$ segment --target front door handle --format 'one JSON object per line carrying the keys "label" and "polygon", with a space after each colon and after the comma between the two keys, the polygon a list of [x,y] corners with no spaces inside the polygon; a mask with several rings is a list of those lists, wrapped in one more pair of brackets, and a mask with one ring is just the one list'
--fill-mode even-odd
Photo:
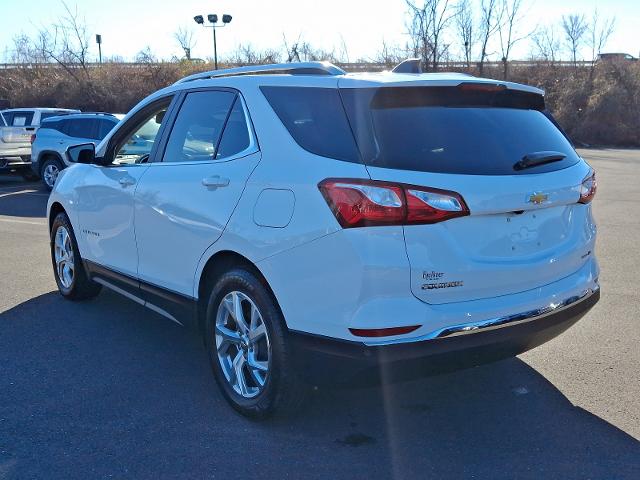
{"label": "front door handle", "polygon": [[135,179],[131,177],[127,176],[128,177],[123,177],[119,179],[119,182],[121,186],[125,187],[130,186],[135,184]]}
{"label": "front door handle", "polygon": [[218,175],[207,177],[202,179],[202,185],[208,188],[212,188],[225,187],[229,185],[230,181],[228,178],[225,178]]}

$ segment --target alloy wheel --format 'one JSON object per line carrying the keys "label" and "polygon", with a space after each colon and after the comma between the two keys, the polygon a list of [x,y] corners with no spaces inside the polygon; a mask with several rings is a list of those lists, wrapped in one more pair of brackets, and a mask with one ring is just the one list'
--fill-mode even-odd
{"label": "alloy wheel", "polygon": [[54,257],[56,265],[56,272],[61,284],[65,288],[70,288],[73,282],[74,274],[74,258],[72,241],[68,231],[64,226],[60,226],[56,232],[54,242]]}
{"label": "alloy wheel", "polygon": [[232,291],[225,296],[219,304],[216,316],[215,339],[218,360],[228,384],[232,387],[235,392],[245,398],[252,398],[261,393],[265,386],[268,377],[270,364],[270,342],[268,332],[261,313],[253,301],[244,293],[237,291]]}
{"label": "alloy wheel", "polygon": [[49,164],[45,166],[43,173],[43,178],[45,182],[48,187],[53,188],[54,185],[59,173],[59,168],[54,164]]}

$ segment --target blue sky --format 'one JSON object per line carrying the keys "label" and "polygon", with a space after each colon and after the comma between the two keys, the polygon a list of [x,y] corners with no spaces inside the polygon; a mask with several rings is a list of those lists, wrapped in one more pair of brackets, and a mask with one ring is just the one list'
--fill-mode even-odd
{"label": "blue sky", "polygon": [[[86,20],[92,41],[92,54],[97,56],[97,49],[93,41],[93,34],[100,33],[103,37],[103,52],[105,56],[117,55],[132,60],[137,52],[148,46],[157,56],[165,58],[182,54],[173,37],[175,30],[181,26],[193,29],[196,41],[192,56],[205,58],[212,55],[211,30],[197,26],[192,19],[195,14],[226,13],[233,15],[232,23],[218,32],[218,56],[223,57],[242,43],[250,43],[258,49],[275,48],[282,46],[283,32],[289,41],[301,38],[320,48],[339,51],[346,45],[349,58],[352,62],[359,57],[371,57],[379,50],[383,40],[392,45],[406,43],[405,24],[407,7],[404,0],[328,0],[318,1],[270,0],[229,0],[211,1],[189,0],[69,0],[68,5],[77,7]],[[616,16],[616,29],[607,46],[606,51],[621,51],[637,56],[640,52],[640,0],[567,0],[527,0],[527,14],[522,23],[522,31],[529,31],[542,24],[558,23],[562,14],[583,13],[590,15],[596,6],[601,16]],[[0,61],[4,61],[4,49],[12,47],[12,37],[23,32],[31,35],[40,27],[54,23],[64,9],[58,0],[31,0],[24,2],[0,0]],[[530,50],[528,42],[521,42],[514,51],[514,58],[525,58]]]}

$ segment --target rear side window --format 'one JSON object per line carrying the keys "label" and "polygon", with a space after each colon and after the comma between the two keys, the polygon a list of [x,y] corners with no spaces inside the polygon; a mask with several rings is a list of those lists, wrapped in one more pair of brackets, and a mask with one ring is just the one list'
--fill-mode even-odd
{"label": "rear side window", "polygon": [[96,139],[96,120],[92,118],[86,118],[81,119],[79,118],[77,119],[67,119],[68,125],[66,130],[68,135],[72,137],[90,139]]}
{"label": "rear side window", "polygon": [[360,156],[347,120],[338,89],[332,88],[298,87],[274,87],[262,86],[261,90],[279,118],[293,138],[302,148],[316,155],[352,162],[360,162]]}
{"label": "rear side window", "polygon": [[42,129],[50,129],[55,130],[59,132],[64,132],[63,124],[63,120],[47,120],[49,119],[42,121],[40,127]]}
{"label": "rear side window", "polygon": [[98,122],[98,131],[95,139],[101,140],[106,137],[107,134],[114,128],[118,121],[114,121],[105,119],[99,119]]}
{"label": "rear side window", "polygon": [[236,97],[234,104],[224,129],[216,154],[216,158],[227,158],[235,155],[247,149],[250,145],[250,135],[246,119],[240,98]]}
{"label": "rear side window", "polygon": [[[378,167],[428,172],[479,175],[510,175],[540,173],[562,169],[577,163],[579,159],[570,143],[544,112],[544,102],[541,95],[504,90],[494,92],[453,87],[387,87],[385,88],[345,89],[341,91],[347,115],[366,164]],[[517,171],[514,166],[528,154],[551,151],[566,155],[563,160]]]}
{"label": "rear side window", "polygon": [[169,137],[163,158],[163,162],[207,161],[217,158],[216,149],[231,108],[236,97],[235,93],[224,91],[202,91],[188,93],[179,111]]}

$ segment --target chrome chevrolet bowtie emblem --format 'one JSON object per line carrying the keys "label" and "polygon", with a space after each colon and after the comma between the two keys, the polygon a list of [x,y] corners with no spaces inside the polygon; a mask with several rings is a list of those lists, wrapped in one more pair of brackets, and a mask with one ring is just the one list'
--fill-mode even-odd
{"label": "chrome chevrolet bowtie emblem", "polygon": [[536,192],[529,195],[527,201],[536,205],[538,205],[542,204],[548,200],[548,194],[537,192]]}

